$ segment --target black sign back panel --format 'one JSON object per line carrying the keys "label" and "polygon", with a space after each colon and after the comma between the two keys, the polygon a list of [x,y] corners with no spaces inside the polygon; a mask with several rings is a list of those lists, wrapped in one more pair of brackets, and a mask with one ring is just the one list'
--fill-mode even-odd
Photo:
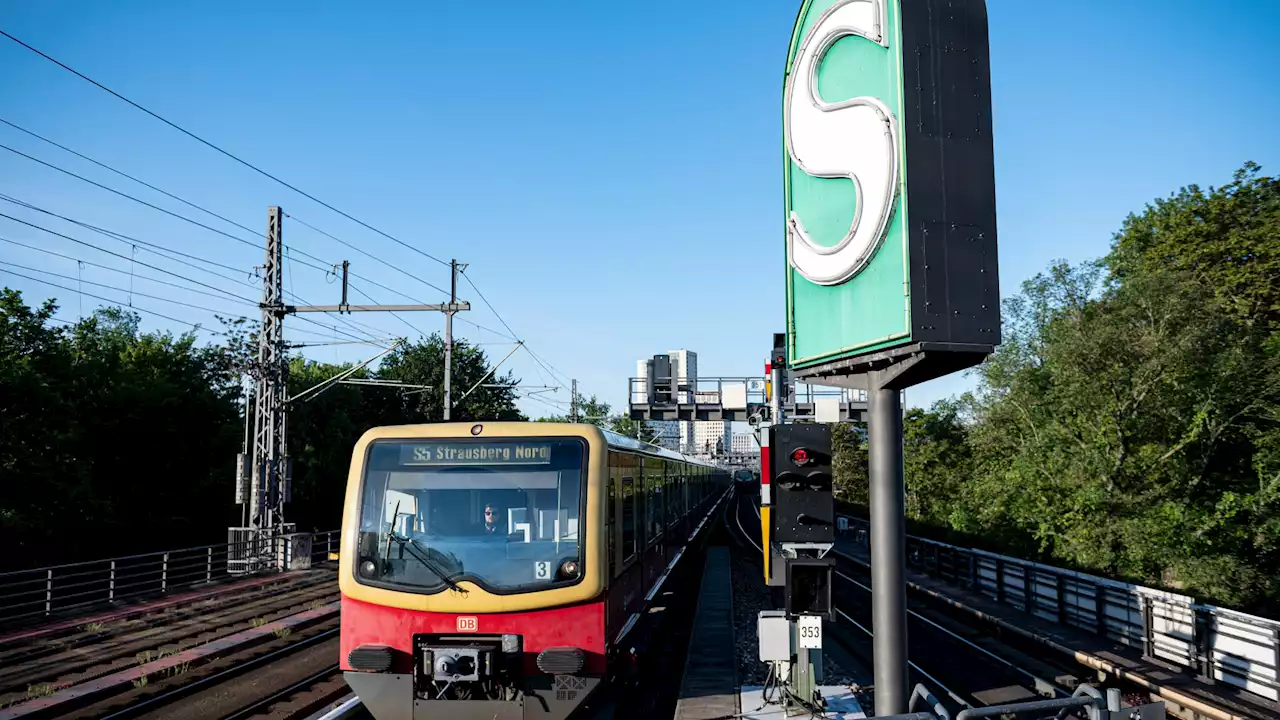
{"label": "black sign back panel", "polygon": [[901,0],[907,192],[913,341],[995,346],[1000,342],[999,294],[989,51],[985,0]]}

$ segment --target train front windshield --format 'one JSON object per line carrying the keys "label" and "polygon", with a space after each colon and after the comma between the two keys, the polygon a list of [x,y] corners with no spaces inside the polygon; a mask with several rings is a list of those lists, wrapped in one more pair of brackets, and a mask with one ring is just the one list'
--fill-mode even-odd
{"label": "train front windshield", "polygon": [[582,544],[580,528],[585,522],[586,443],[576,438],[501,440],[431,440],[375,441],[368,451],[361,495],[359,551],[356,566],[357,579],[363,583],[425,593],[461,588],[456,583],[466,579],[494,593],[525,592],[572,584],[581,578]]}

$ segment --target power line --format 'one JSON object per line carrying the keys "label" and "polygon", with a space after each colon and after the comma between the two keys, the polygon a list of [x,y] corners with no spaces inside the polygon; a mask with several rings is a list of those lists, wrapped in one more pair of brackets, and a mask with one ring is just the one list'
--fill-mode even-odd
{"label": "power line", "polygon": [[[230,239],[255,249],[261,249],[257,241],[250,241],[167,209],[93,180],[61,167],[19,151],[1,143],[0,148],[8,151],[107,191],[193,225]],[[327,273],[328,269],[322,265],[327,261],[303,251],[295,250],[296,254],[322,264],[318,265],[294,259],[294,261],[316,270]],[[252,233],[246,226],[232,223]]]}
{"label": "power line", "polygon": [[285,213],[291,220],[333,240],[370,258],[410,278],[444,294],[449,294],[445,290],[405,270],[401,267],[372,254],[357,246],[310,224],[289,213]]}
{"label": "power line", "polygon": [[56,147],[114,173],[119,175],[225,222],[252,233],[256,231],[224,216],[131,175],[70,148],[5,119],[0,116],[0,122],[28,135]]}
{"label": "power line", "polygon": [[0,143],[0,148],[90,184],[158,211],[228,238],[257,249],[256,244],[217,228],[205,224],[98,182]]}
{"label": "power line", "polygon": [[[75,289],[66,287],[49,281],[31,277],[9,270],[0,269],[1,272],[68,291],[73,293],[77,293],[118,306],[123,306],[118,301],[89,293],[84,293]],[[229,337],[231,336],[227,333],[211,329],[150,310],[131,306],[130,309],[140,312],[144,312],[161,318],[220,336]]]}
{"label": "power line", "polygon": [[184,134],[229,158],[333,211],[362,226],[438,263],[448,266],[448,263],[388,234],[321,200],[272,174],[191,132],[63,63],[4,31],[0,29],[0,34],[62,68]]}
{"label": "power line", "polygon": [[243,298],[223,289],[178,274],[160,267],[141,262],[131,257],[105,249],[82,240],[0,212],[0,217],[8,219],[64,239],[95,249],[99,251],[166,274],[173,275],[206,288],[221,292],[237,299]]}
{"label": "power line", "polygon": [[0,264],[33,272],[41,273],[67,280],[72,280],[80,283],[87,284],[152,299],[205,311],[217,315],[224,315],[249,320],[247,316],[230,315],[210,308],[165,297],[147,294],[140,291],[121,288],[108,284],[85,280],[56,272],[31,267],[0,260]]}
{"label": "power line", "polygon": [[[463,277],[481,300],[508,331],[515,340],[519,341],[518,336],[487,299],[467,273],[463,271]],[[524,348],[534,360],[538,364],[548,371],[556,382],[563,380],[572,384],[572,381],[547,363],[530,348],[527,343],[522,343]]]}
{"label": "power line", "polygon": [[[420,337],[426,337],[427,334],[396,312],[391,312],[390,314],[418,333]],[[353,291],[359,294],[370,302],[375,304],[378,302],[369,295],[355,286],[354,284],[348,283],[348,287]]]}
{"label": "power line", "polygon": [[[442,265],[449,265],[449,263],[399,239],[329,204],[167,119],[6,32],[0,29],[1,34],[23,47],[121,100],[223,155],[366,228],[406,248]],[[120,192],[7,147],[0,145],[5,149],[72,175],[98,186],[137,201],[161,211],[241,242],[245,241],[229,234]],[[487,300],[481,295],[483,301],[511,334],[512,339],[519,341],[515,333]],[[526,343],[525,348],[539,364],[552,371],[552,367],[529,349]],[[474,283],[467,277],[468,283],[480,294]]]}
{"label": "power line", "polygon": [[[155,270],[222,293],[235,299],[243,301],[248,299],[223,289],[185,276],[174,272],[101,247],[88,242],[0,212],[0,216],[50,234],[125,260],[147,268]],[[368,337],[374,337],[373,333],[354,327],[353,323],[341,318],[359,332],[363,332]],[[317,321],[307,318],[300,318],[306,321],[330,329]],[[345,332],[341,333],[351,338],[357,337]]]}
{"label": "power line", "polygon": [[[107,191],[168,215],[258,250],[258,244],[177,213],[85,177],[79,174],[22,152],[1,143],[0,148],[8,151]],[[119,174],[247,231],[253,233],[251,229],[152,185],[51,141],[46,141]],[[405,271],[401,268],[309,224],[298,220],[300,224],[329,237],[359,252],[441,292],[442,289]],[[324,266],[327,261],[296,248],[291,248],[290,260],[326,274],[331,271]],[[299,260],[291,255],[300,255],[322,265]],[[17,128],[42,139],[46,139],[22,128]],[[373,281],[353,273],[351,274],[372,283]],[[18,127],[11,122],[0,120],[11,126]]]}
{"label": "power line", "polygon": [[173,257],[172,254],[238,273],[244,273],[243,269],[227,265],[192,254],[183,252],[74,219],[4,194],[0,193],[1,200],[63,220],[114,240],[128,244],[141,245],[145,249],[173,261],[203,272],[252,288],[257,289],[256,285],[243,280],[229,277]]}
{"label": "power line", "polygon": [[[228,313],[219,310],[177,300],[167,297],[152,295],[135,290],[131,290],[104,283],[86,280],[64,274],[0,260],[0,264],[42,274],[48,275],[62,279],[104,288],[141,297],[158,300],[167,303],[184,306],[207,312],[217,317],[221,317],[248,320],[253,320],[250,317]],[[0,271],[7,272],[11,274],[58,287],[63,287],[37,278],[33,278],[17,273],[0,269]],[[104,300],[123,307],[135,308],[132,302],[122,304],[116,301]],[[312,335],[325,336],[314,331],[306,330],[293,330],[297,332]],[[355,340],[350,342],[378,344],[371,340]],[[89,295],[78,288],[75,293]],[[186,290],[190,289],[179,286],[174,286]],[[93,264],[86,261],[78,261],[87,264]],[[97,296],[88,295],[92,298]],[[112,268],[105,269],[118,270]]]}
{"label": "power line", "polygon": [[[8,238],[0,236],[0,241],[5,242],[32,250],[86,265],[114,272],[133,275],[130,271],[84,260],[76,257],[60,253],[44,248],[24,243]],[[160,279],[142,275],[136,275],[137,278],[180,289],[189,292],[226,300],[223,296]],[[256,305],[252,300],[244,297],[243,302]]]}

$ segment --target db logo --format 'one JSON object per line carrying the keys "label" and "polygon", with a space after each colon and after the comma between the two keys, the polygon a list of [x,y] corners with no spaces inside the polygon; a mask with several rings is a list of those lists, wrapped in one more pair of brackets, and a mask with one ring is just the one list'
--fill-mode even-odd
{"label": "db logo", "polygon": [[478,628],[477,616],[458,616],[456,619],[456,632],[476,632]]}

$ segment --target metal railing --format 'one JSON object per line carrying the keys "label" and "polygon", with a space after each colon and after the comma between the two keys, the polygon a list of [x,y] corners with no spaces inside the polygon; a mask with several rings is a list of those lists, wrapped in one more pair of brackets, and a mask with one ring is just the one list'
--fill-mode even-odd
{"label": "metal railing", "polygon": [[[746,408],[748,404],[767,404],[766,385],[764,378],[744,377],[721,377],[698,379],[691,383],[686,379],[666,376],[653,378],[633,377],[628,379],[630,405],[644,405],[650,402],[650,381],[656,388],[661,387],[669,390],[670,402],[675,403],[723,405]],[[846,402],[866,402],[865,390],[835,388],[794,382],[788,402],[797,403],[812,403],[819,399],[836,399]]]}
{"label": "metal railing", "polygon": [[[982,707],[966,707],[957,714],[956,720],[969,720],[988,717],[1016,717],[1031,715],[1037,718],[1055,718],[1061,720],[1070,716],[1078,716],[1081,710],[1089,720],[1104,720],[1123,710],[1128,717],[1143,718],[1155,716],[1164,717],[1163,702],[1151,703],[1129,708],[1123,708],[1120,690],[1113,688],[1108,689],[1106,697],[1096,688],[1087,684],[1080,684],[1071,696],[1053,699],[1034,700]],[[907,713],[882,716],[875,716],[881,720],[950,720],[951,715],[924,684],[916,684],[909,700]],[[1156,710],[1153,714],[1145,711]]]}
{"label": "metal railing", "polygon": [[[1054,623],[1087,631],[1141,651],[1145,655],[1187,668],[1209,682],[1220,682],[1280,701],[1280,681],[1276,680],[1280,659],[1280,622],[1195,601],[1192,597],[1082,573],[976,549],[963,548],[937,541],[907,536],[907,563],[914,569]],[[840,516],[848,522],[846,533],[858,544],[869,548],[869,523],[863,518]]]}
{"label": "metal railing", "polygon": [[[100,605],[105,606],[128,599],[169,593],[255,573],[305,568],[327,561],[330,552],[337,552],[340,534],[335,532],[278,534],[273,537],[162,551],[0,573],[0,625],[11,625]],[[251,555],[259,559],[254,565],[237,567],[237,560]]]}

